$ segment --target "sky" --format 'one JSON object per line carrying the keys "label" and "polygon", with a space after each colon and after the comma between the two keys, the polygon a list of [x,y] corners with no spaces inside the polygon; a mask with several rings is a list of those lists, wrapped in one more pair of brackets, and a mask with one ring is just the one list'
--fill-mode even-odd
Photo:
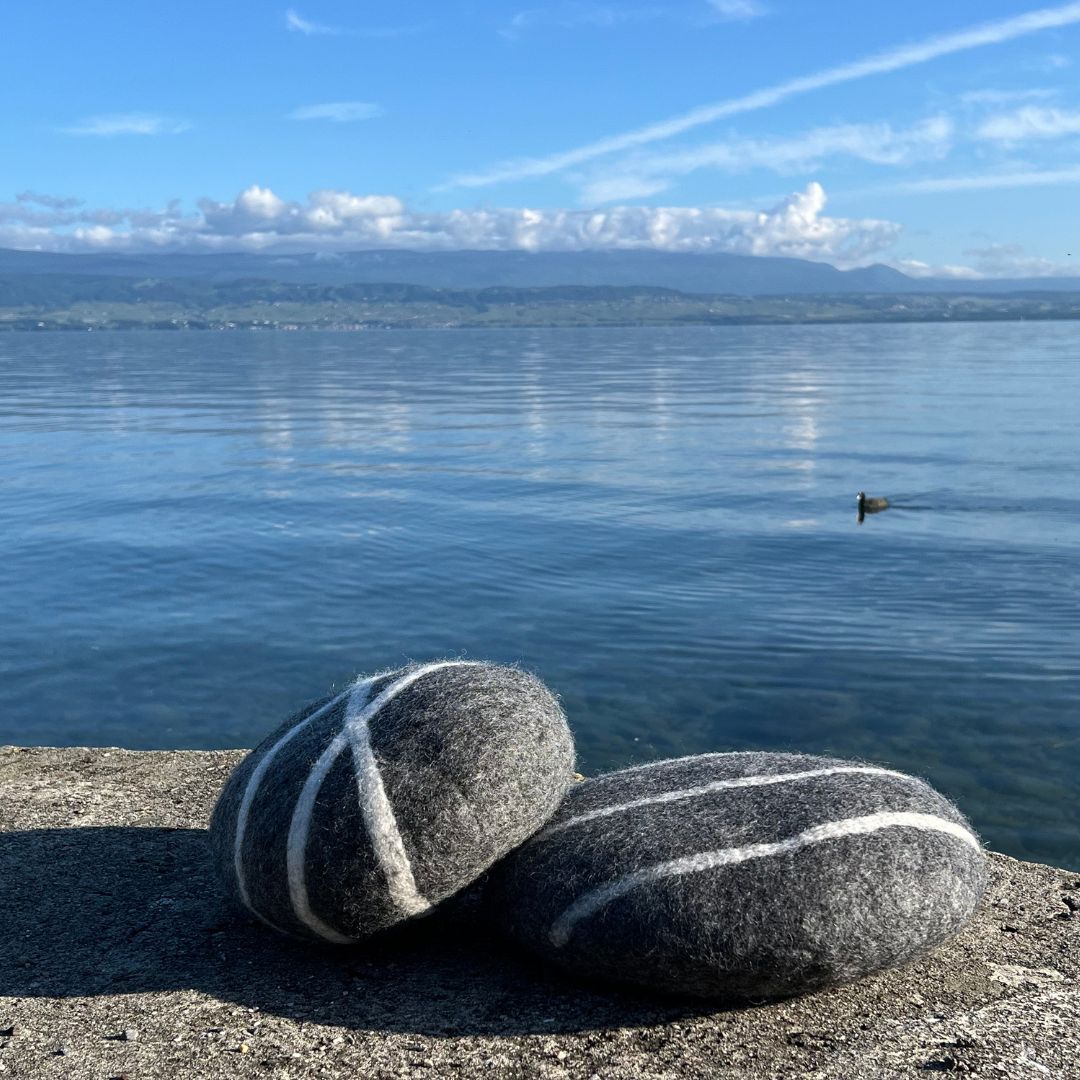
{"label": "sky", "polygon": [[371,248],[567,250],[625,248],[795,256],[847,267],[882,262],[916,275],[1015,277],[1080,273],[1080,2],[1039,5],[1016,0],[909,0],[901,5],[851,0],[524,0],[296,0],[296,6],[236,0],[227,4],[8,0],[0,40],[0,247],[63,251],[339,251]]}

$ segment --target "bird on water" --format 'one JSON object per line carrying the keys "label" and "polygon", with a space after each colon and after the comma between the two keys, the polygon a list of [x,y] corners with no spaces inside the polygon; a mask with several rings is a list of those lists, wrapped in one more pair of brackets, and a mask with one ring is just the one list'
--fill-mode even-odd
{"label": "bird on water", "polygon": [[857,509],[860,516],[867,513],[876,513],[887,509],[890,505],[888,499],[884,498],[871,498],[866,496],[865,492],[861,491],[857,493]]}

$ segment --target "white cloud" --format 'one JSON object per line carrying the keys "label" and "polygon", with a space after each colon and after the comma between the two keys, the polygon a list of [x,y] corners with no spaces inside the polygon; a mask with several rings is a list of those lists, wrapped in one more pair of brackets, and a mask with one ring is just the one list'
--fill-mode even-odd
{"label": "white cloud", "polygon": [[499,34],[509,40],[517,40],[530,31],[544,27],[563,29],[590,28],[603,29],[659,18],[666,14],[666,9],[659,7],[629,7],[624,4],[617,5],[596,3],[583,0],[565,0],[565,2],[549,6],[523,9],[515,13],[506,25],[499,29]]}
{"label": "white cloud", "polygon": [[886,264],[914,278],[949,278],[959,280],[974,280],[981,279],[984,275],[970,267],[948,264],[931,264],[920,260],[910,259],[891,259],[885,260]]}
{"label": "white cloud", "polygon": [[285,14],[285,25],[288,30],[310,36],[336,35],[343,33],[341,29],[309,20],[300,15],[295,9],[289,8]]}
{"label": "white cloud", "polygon": [[502,163],[482,172],[457,176],[452,180],[455,186],[486,186],[502,182],[553,174],[605,155],[653,143],[718,120],[768,107],[790,98],[824,88],[899,70],[962,51],[1003,42],[1037,32],[1080,22],[1080,2],[1073,2],[975,26],[889,49],[855,61],[789,80],[743,96],[699,107],[679,116],[549,156]]}
{"label": "white cloud", "polygon": [[372,39],[389,39],[422,32],[430,27],[428,23],[383,27],[356,28],[333,26],[316,22],[301,15],[295,9],[291,8],[285,12],[284,23],[287,30],[309,36],[342,36]]}
{"label": "white cloud", "polygon": [[[80,199],[45,196],[38,196],[34,193],[24,192],[17,196],[14,203],[0,203],[0,247],[4,236],[18,237],[23,235],[40,239],[46,249],[61,250],[52,243],[68,228],[91,226],[124,227],[139,230],[156,226],[165,218],[182,218],[179,202],[174,201],[161,211],[150,211],[138,209],[86,208]],[[16,247],[28,246],[22,243],[14,243]]]}
{"label": "white cloud", "polygon": [[166,134],[178,134],[189,130],[191,125],[186,121],[148,113],[127,113],[121,114],[100,115],[86,118],[71,126],[61,129],[64,133],[79,136],[101,136],[134,135],[152,136]]}
{"label": "white cloud", "polygon": [[88,249],[99,249],[109,248],[115,231],[107,226],[97,225],[99,226],[82,226],[75,229],[72,234],[76,241]]}
{"label": "white cloud", "polygon": [[1080,164],[1051,170],[1030,169],[1008,172],[993,172],[947,177],[939,177],[901,182],[872,189],[865,189],[859,194],[883,193],[926,194],[1066,185],[1080,182]]}
{"label": "white cloud", "polygon": [[1038,65],[1040,70],[1049,71],[1058,71],[1070,67],[1073,61],[1071,57],[1063,54],[1052,53],[1042,58]]}
{"label": "white cloud", "polygon": [[319,104],[297,108],[288,114],[288,119],[299,120],[326,120],[337,123],[359,121],[383,116],[383,109],[377,104],[361,102],[336,102]]}
{"label": "white cloud", "polygon": [[964,250],[963,255],[971,259],[974,265],[934,264],[910,258],[887,259],[881,261],[915,279],[924,278],[951,279],[959,283],[966,281],[996,279],[1022,279],[1060,277],[1080,277],[1080,263],[1074,259],[1056,260],[1028,254],[1021,245],[995,243],[983,248]]}
{"label": "white cloud", "polygon": [[974,259],[977,274],[992,278],[1074,276],[1080,273],[1080,260],[1056,260],[1030,254],[1019,244],[992,243],[986,247],[965,250],[963,254]]}
{"label": "white cloud", "polygon": [[761,17],[768,13],[766,6],[757,0],[706,0],[709,6],[717,17],[724,20],[737,21],[747,21]]}
{"label": "white cloud", "polygon": [[654,194],[669,187],[674,178],[706,168],[734,174],[754,169],[766,169],[783,174],[816,169],[824,159],[842,156],[880,165],[901,166],[924,160],[941,159],[951,148],[954,128],[947,116],[930,117],[908,128],[895,130],[888,123],[839,125],[819,128],[786,138],[756,139],[738,138],[667,153],[633,155],[615,164],[611,176],[602,174],[584,184],[582,202],[595,203]]}
{"label": "white cloud", "polygon": [[584,182],[580,194],[580,201],[587,205],[602,205],[627,200],[644,198],[661,193],[671,187],[671,181],[666,178],[648,178],[642,175],[635,175],[616,169],[609,175],[601,175]]}
{"label": "white cloud", "polygon": [[316,247],[320,238],[348,235],[363,246],[370,246],[373,241],[387,239],[404,222],[404,205],[393,196],[359,196],[344,192],[322,190],[311,193],[306,204],[285,201],[268,188],[252,185],[229,204],[207,199],[200,200],[198,205],[203,217],[204,233],[199,239],[209,241],[210,246],[219,246],[222,239],[239,239],[243,247],[266,247],[291,237],[305,237]]}
{"label": "white cloud", "polygon": [[1012,112],[989,117],[976,130],[977,137],[993,141],[1012,142],[1060,137],[1080,134],[1080,111],[1070,112],[1055,108],[1027,106]]}
{"label": "white cloud", "polygon": [[118,250],[233,251],[340,251],[377,248],[424,250],[486,249],[491,250],[556,251],[649,249],[677,252],[730,252],[758,255],[784,255],[852,265],[867,261],[889,247],[900,234],[900,226],[889,221],[830,217],[824,213],[826,194],[816,182],[767,211],[739,210],[711,207],[616,207],[605,210],[463,209],[441,212],[411,211],[397,197],[324,190],[314,192],[303,202],[284,200],[270,189],[253,184],[231,202],[200,199],[197,213],[186,213],[175,203],[162,210],[35,210],[25,203],[0,204],[0,246],[59,251]]}
{"label": "white cloud", "polygon": [[695,16],[668,5],[637,5],[601,3],[590,0],[561,0],[561,2],[518,10],[497,32],[506,39],[516,41],[532,31],[547,27],[565,30],[580,29],[609,29],[628,24],[657,20],[677,21],[698,27],[716,22],[749,21],[767,14],[769,10],[758,0],[702,0],[709,13],[706,17]]}
{"label": "white cloud", "polygon": [[587,4],[578,3],[560,5],[554,8],[533,8],[517,11],[503,32],[512,36],[532,27],[542,25],[552,25],[562,28],[571,28],[579,26],[590,26],[605,27],[614,25],[625,17],[624,13],[609,5]]}
{"label": "white cloud", "polygon": [[336,258],[336,253],[360,249],[570,251],[601,250],[650,250],[697,253],[731,252],[739,254],[806,258],[848,267],[879,260],[915,277],[976,278],[1077,276],[1077,261],[1033,256],[1017,245],[993,244],[964,252],[974,265],[935,265],[909,258],[890,258],[887,253],[901,235],[901,226],[891,221],[829,217],[824,190],[814,182],[765,211],[711,207],[616,207],[606,210],[468,209],[438,213],[411,211],[396,197],[320,189],[301,202],[286,200],[267,187],[252,185],[231,201],[199,200],[197,212],[186,212],[177,201],[159,210],[86,208],[73,198],[27,194],[0,205],[0,247],[48,251],[315,252],[324,258]]}
{"label": "white cloud", "polygon": [[16,200],[21,203],[31,203],[54,210],[69,210],[82,205],[82,200],[74,197],[58,196],[40,193],[29,190],[25,190],[15,195]]}
{"label": "white cloud", "polygon": [[1057,95],[1058,90],[1053,88],[1036,88],[1009,90],[987,88],[963,93],[959,97],[959,101],[965,105],[1007,105],[1022,101],[1037,100],[1044,100]]}

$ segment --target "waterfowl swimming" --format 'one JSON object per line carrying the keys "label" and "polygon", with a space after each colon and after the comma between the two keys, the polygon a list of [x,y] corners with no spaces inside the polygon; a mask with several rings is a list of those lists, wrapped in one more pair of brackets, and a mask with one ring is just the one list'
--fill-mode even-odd
{"label": "waterfowl swimming", "polygon": [[857,495],[857,506],[859,514],[880,512],[888,508],[890,504],[886,498],[868,498],[862,490]]}

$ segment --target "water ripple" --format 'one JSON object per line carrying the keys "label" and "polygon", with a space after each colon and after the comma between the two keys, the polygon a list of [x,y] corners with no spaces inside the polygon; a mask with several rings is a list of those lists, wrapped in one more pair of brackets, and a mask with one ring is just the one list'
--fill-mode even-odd
{"label": "water ripple", "polygon": [[[249,745],[290,710],[361,670],[428,656],[463,654],[524,661],[563,694],[587,771],[661,755],[724,748],[796,748],[879,760],[925,775],[957,799],[996,848],[1080,868],[1076,778],[1080,771],[1080,487],[1077,483],[1080,343],[1073,323],[1004,326],[780,327],[663,330],[264,335],[4,335],[0,340],[0,596],[0,741],[183,747]],[[856,524],[854,492],[888,495],[893,508]]]}

